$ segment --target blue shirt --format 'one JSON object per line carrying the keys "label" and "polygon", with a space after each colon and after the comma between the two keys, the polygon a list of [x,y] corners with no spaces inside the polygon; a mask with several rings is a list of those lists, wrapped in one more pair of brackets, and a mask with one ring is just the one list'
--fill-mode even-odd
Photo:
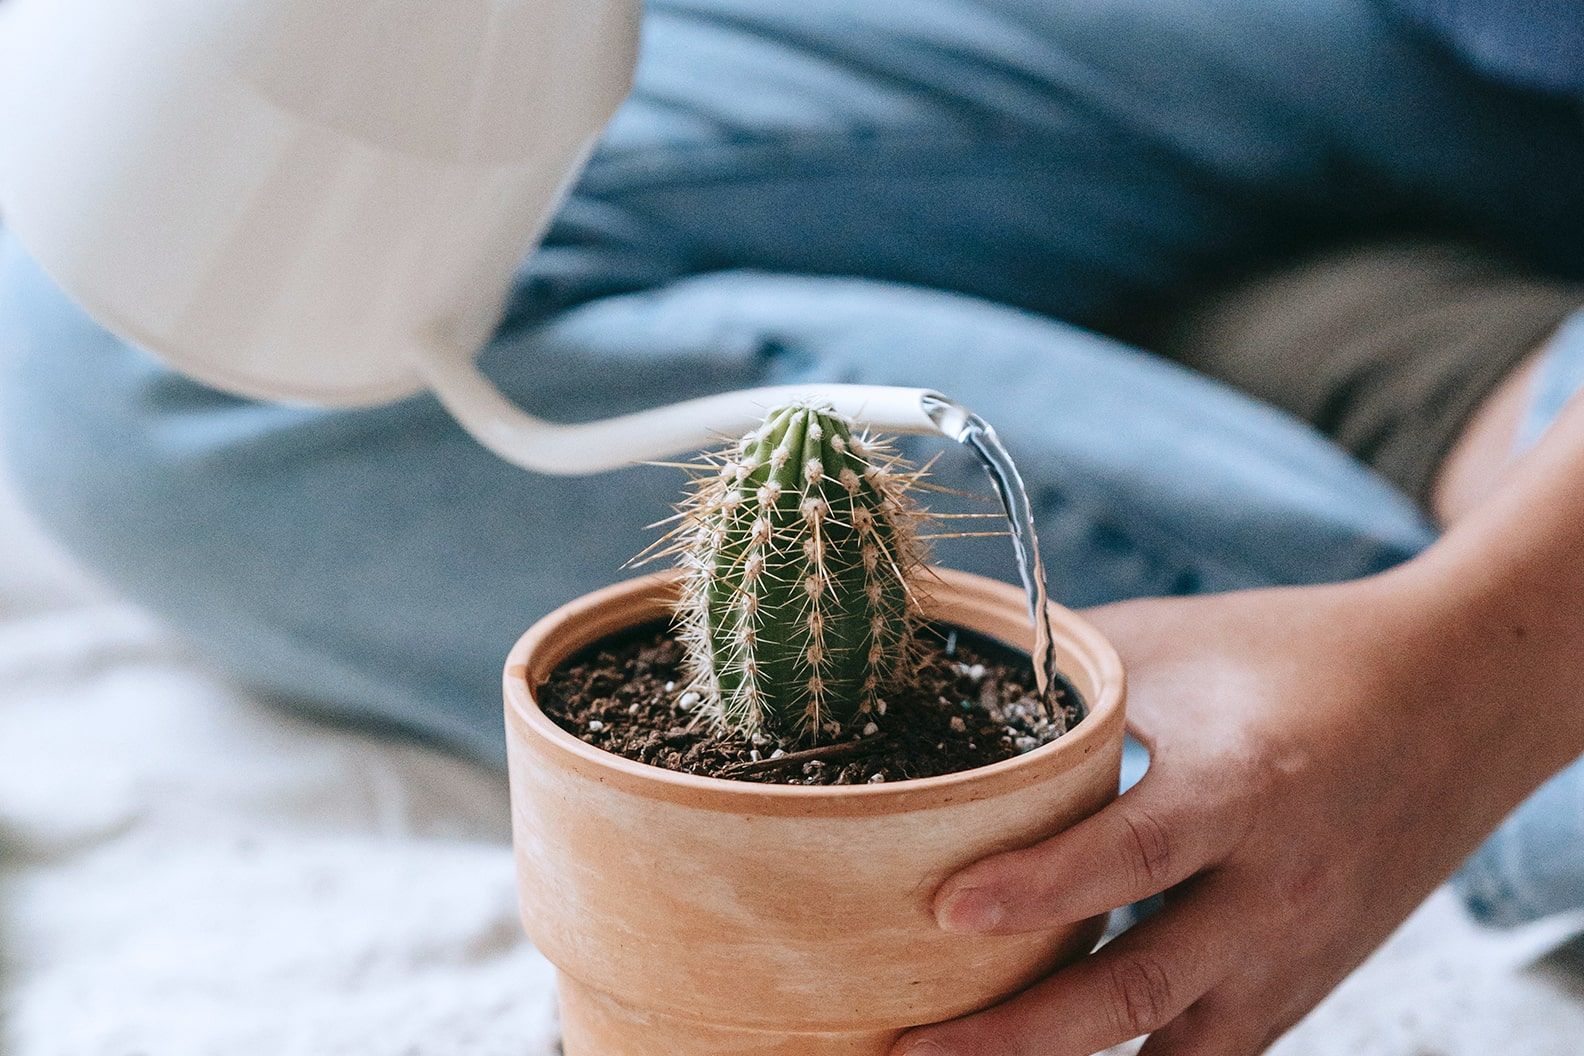
{"label": "blue shirt", "polygon": [[1392,0],[1401,9],[1442,37],[1476,68],[1501,79],[1527,87],[1568,94],[1584,100],[1584,0]]}

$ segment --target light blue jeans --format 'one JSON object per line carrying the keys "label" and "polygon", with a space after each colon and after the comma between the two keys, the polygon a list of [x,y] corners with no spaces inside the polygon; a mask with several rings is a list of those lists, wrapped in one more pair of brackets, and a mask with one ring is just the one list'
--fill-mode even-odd
{"label": "light blue jeans", "polygon": [[[1428,546],[1435,533],[1413,504],[1303,423],[1094,331],[1203,276],[1327,236],[1368,232],[1411,219],[1502,242],[1538,263],[1584,270],[1584,126],[1569,106],[1487,84],[1362,0],[652,0],[639,85],[540,253],[527,263],[487,364],[505,389],[534,411],[561,420],[600,416],[714,390],[811,379],[936,386],[995,421],[1030,479],[1054,587],[1068,604],[1344,579],[1390,567]],[[368,412],[295,409],[236,400],[180,378],[94,325],[9,241],[0,246],[0,340],[8,370],[0,416],[11,470],[43,520],[86,562],[252,686],[333,720],[414,730],[491,761],[501,757],[498,664],[516,634],[549,608],[616,578],[679,490],[674,472],[643,467],[592,479],[544,479],[508,468],[474,446],[427,397]],[[1584,818],[1575,771],[1525,808],[1476,862],[1476,906],[1507,920],[1584,902]],[[943,546],[946,563],[1010,578],[1006,546],[984,541]],[[953,452],[939,468],[944,484],[983,489],[977,469]]]}

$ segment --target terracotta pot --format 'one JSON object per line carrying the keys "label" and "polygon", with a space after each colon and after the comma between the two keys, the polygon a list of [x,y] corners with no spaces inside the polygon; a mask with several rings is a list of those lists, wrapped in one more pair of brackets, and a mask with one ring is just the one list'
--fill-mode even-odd
{"label": "terracotta pot", "polygon": [[[543,618],[515,645],[505,671],[505,688],[513,821],[523,922],[530,937],[558,969],[566,1056],[884,1056],[903,1028],[958,1016],[996,1002],[1092,948],[1103,928],[1102,918],[1037,936],[967,937],[942,933],[931,914],[931,896],[947,875],[991,852],[1033,844],[1096,811],[1117,794],[1123,733],[1124,680],[1119,658],[1099,633],[1068,610],[1053,608],[1059,661],[1091,709],[1083,723],[1055,742],[1012,760],[937,778],[837,788],[751,784],[685,775],[633,762],[594,748],[556,727],[537,707],[532,693],[566,657],[611,634],[667,615],[675,579],[661,574],[593,593]],[[1027,650],[1031,637],[1023,594],[1002,583],[946,570],[929,607],[932,616]]]}

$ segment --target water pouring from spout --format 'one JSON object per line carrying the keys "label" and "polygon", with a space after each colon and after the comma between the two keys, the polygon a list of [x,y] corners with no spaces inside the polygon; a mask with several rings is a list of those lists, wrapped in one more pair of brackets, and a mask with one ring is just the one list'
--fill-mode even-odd
{"label": "water pouring from spout", "polygon": [[976,455],[990,477],[1007,518],[1015,552],[1020,578],[1027,594],[1034,635],[1033,662],[1038,694],[1048,713],[1054,712],[1052,689],[1062,684],[1055,660],[1048,597],[1048,583],[1034,523],[1032,505],[1020,472],[991,424],[967,408],[935,392],[923,396],[925,410],[940,433],[969,448]]}

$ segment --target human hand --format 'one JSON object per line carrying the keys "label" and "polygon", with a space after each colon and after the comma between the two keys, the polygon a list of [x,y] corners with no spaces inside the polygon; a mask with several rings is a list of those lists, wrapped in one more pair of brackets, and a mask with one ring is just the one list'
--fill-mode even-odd
{"label": "human hand", "polygon": [[934,903],[942,928],[965,932],[1025,933],[1064,925],[1165,891],[1165,909],[1092,955],[989,1011],[909,1033],[893,1050],[899,1056],[1084,1056],[1153,1031],[1142,1056],[1252,1056],[1263,1051],[1326,996],[1567,756],[1547,748],[1545,723],[1508,709],[1491,674],[1503,668],[1481,628],[1439,602],[1421,576],[1394,573],[1350,584],[1123,603],[1088,614],[1116,643],[1129,669],[1130,722],[1152,753],[1151,769],[1141,783],[1099,814],[1040,845],[988,858],[946,881]]}

